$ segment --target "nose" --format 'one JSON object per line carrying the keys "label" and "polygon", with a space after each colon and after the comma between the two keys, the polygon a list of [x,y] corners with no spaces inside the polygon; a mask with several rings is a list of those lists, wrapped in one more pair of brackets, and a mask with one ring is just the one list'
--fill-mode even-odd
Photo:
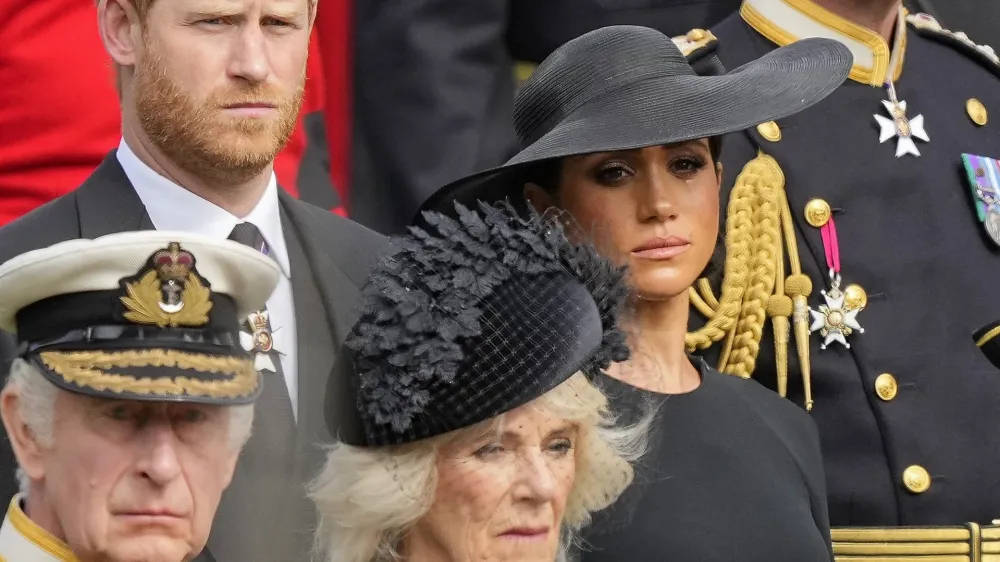
{"label": "nose", "polygon": [[663,166],[649,166],[648,173],[644,174],[641,180],[643,184],[637,192],[641,200],[638,206],[641,222],[660,222],[673,220],[677,218],[677,207],[674,200],[674,195],[671,184],[670,172]]}
{"label": "nose", "polygon": [[161,423],[149,428],[140,434],[139,439],[143,439],[139,449],[141,449],[136,466],[136,473],[138,477],[149,481],[158,486],[164,486],[176,478],[181,474],[181,468],[178,456],[176,437],[169,423]]}
{"label": "nose", "polygon": [[232,78],[243,80],[253,84],[265,82],[270,75],[271,70],[268,55],[267,44],[263,29],[259,23],[247,23],[241,30],[236,43],[233,48],[228,72]]}
{"label": "nose", "polygon": [[553,500],[556,488],[556,478],[548,464],[540,453],[523,456],[518,466],[518,482],[513,491],[516,500],[534,503],[545,503]]}

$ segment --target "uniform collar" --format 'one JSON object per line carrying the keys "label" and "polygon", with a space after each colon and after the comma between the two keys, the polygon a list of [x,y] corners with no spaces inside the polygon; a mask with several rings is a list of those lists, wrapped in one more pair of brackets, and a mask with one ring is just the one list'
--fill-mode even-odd
{"label": "uniform collar", "polygon": [[66,544],[30,520],[21,507],[22,496],[16,495],[11,502],[4,521],[0,530],[0,561],[9,562],[78,562],[78,560]]}
{"label": "uniform collar", "polygon": [[905,9],[900,8],[893,45],[890,47],[881,35],[838,16],[821,7],[810,0],[744,0],[740,11],[742,18],[761,35],[780,46],[785,46],[797,40],[807,38],[825,38],[838,40],[850,49],[854,58],[854,65],[850,74],[851,80],[877,87],[883,86],[889,77],[897,81],[902,70],[906,41]]}
{"label": "uniform collar", "polygon": [[157,230],[165,230],[191,232],[221,239],[227,238],[235,226],[243,221],[253,223],[262,234],[269,248],[269,254],[275,258],[286,278],[290,278],[290,266],[287,248],[282,228],[277,184],[273,171],[263,197],[246,217],[240,218],[198,196],[156,172],[141,160],[122,139],[116,154],[121,166],[145,208],[150,220]]}

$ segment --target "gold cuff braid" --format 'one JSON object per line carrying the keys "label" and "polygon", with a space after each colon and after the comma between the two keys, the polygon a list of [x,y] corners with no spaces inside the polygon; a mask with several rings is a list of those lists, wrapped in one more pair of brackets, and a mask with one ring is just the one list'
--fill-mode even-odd
{"label": "gold cuff braid", "polygon": [[836,528],[831,530],[835,560],[841,562],[1000,562],[1000,527],[995,520],[990,526],[970,523],[963,526],[921,527],[858,527]]}

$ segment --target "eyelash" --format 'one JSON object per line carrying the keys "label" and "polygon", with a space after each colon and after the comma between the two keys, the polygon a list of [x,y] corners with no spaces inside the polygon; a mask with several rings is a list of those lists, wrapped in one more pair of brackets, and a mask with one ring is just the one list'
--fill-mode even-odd
{"label": "eyelash", "polygon": [[[705,159],[699,156],[681,156],[669,161],[668,166],[674,175],[682,177],[688,177],[696,174],[708,164]],[[594,178],[599,182],[606,185],[612,185],[622,181],[627,174],[634,173],[628,166],[619,162],[610,162],[597,169],[594,174]],[[608,176],[608,172],[619,171],[624,173],[622,175],[614,178]],[[686,165],[686,169],[678,169],[680,165]]]}
{"label": "eyelash", "polygon": [[[475,457],[482,459],[504,451],[503,445],[494,443],[490,443],[478,449],[473,453]],[[573,443],[567,439],[561,439],[552,443],[547,449],[555,453],[559,456],[563,456],[573,449]]]}
{"label": "eyelash", "polygon": [[[202,20],[198,23],[211,26],[222,25],[228,23],[228,18],[220,17],[216,18],[212,18]],[[267,25],[275,25],[279,27],[293,27],[293,23],[273,18],[268,18],[263,22]]]}

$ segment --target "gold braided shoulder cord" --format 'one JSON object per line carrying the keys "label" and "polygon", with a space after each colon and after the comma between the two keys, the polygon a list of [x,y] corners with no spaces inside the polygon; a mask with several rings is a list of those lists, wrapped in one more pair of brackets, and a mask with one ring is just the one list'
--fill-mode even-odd
{"label": "gold braided shoulder cord", "polygon": [[[727,211],[725,241],[727,251],[720,299],[716,299],[708,279],[701,279],[689,291],[692,305],[709,320],[704,327],[688,334],[686,340],[688,350],[704,349],[725,338],[719,366],[721,372],[749,378],[755,366],[766,317],[771,317],[774,333],[778,389],[780,396],[787,396],[789,324],[793,323],[799,361],[802,371],[807,410],[812,406],[809,363],[808,297],[811,292],[811,282],[801,271],[791,214],[784,189],[784,176],[776,160],[760,152],[757,157],[746,164],[733,186]],[[787,245],[791,275],[785,278],[783,248]]]}

